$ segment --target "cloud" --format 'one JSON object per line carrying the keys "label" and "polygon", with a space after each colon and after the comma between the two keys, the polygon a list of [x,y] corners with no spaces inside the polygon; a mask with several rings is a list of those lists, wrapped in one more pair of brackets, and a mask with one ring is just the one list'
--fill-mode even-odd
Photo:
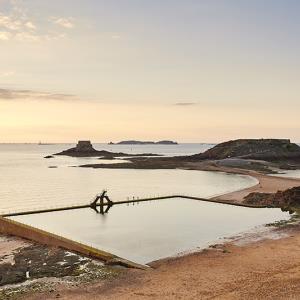
{"label": "cloud", "polygon": [[22,25],[22,21],[15,18],[12,16],[8,16],[1,14],[0,15],[0,27],[10,30],[15,31],[19,30]]}
{"label": "cloud", "polygon": [[53,23],[60,26],[65,28],[70,29],[74,28],[75,25],[74,24],[71,18],[52,18]]}
{"label": "cloud", "polygon": [[191,106],[196,105],[199,103],[193,102],[179,102],[174,104],[177,106]]}
{"label": "cloud", "polygon": [[5,15],[0,13],[0,41],[7,41],[11,40],[24,41],[37,41],[42,37],[36,31],[37,28],[35,24],[19,9],[19,10],[11,12],[11,14]]}
{"label": "cloud", "polygon": [[[66,18],[62,17],[52,18],[48,19],[48,22],[41,21],[40,23],[38,18],[33,19],[32,16],[28,15],[27,10],[19,3],[23,2],[10,1],[10,5],[9,9],[6,13],[0,12],[0,42],[14,41],[23,42],[30,42],[47,41],[60,39],[66,37],[65,31],[71,29],[75,26],[72,18]],[[57,30],[57,26],[59,26],[61,30]],[[62,28],[64,28],[65,32],[62,32]]]}
{"label": "cloud", "polygon": [[44,92],[29,90],[4,89],[0,89],[0,101],[3,100],[9,101],[18,100],[49,100],[70,101],[74,101],[79,99],[74,95],[57,93]]}

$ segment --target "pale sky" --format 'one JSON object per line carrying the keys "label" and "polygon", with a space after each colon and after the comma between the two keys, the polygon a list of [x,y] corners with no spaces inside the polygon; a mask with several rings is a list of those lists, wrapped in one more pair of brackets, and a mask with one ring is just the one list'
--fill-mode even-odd
{"label": "pale sky", "polygon": [[287,138],[300,143],[300,1],[296,0],[89,0],[0,0],[0,142],[74,142],[79,139],[90,139],[95,142],[105,142],[132,139],[152,140],[169,139],[185,142],[216,142],[238,138],[260,138],[264,137]]}

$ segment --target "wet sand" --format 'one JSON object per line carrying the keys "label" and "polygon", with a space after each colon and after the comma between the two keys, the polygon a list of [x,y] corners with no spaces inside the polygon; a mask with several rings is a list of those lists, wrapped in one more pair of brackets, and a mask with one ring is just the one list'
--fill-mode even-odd
{"label": "wet sand", "polygon": [[24,247],[32,245],[31,244],[31,243],[20,238],[12,236],[0,236],[0,264],[13,262],[13,256],[12,254],[16,251]]}
{"label": "wet sand", "polygon": [[259,181],[259,184],[250,188],[240,191],[234,192],[217,197],[214,199],[223,200],[227,200],[237,202],[242,202],[244,198],[249,194],[253,192],[268,193],[275,193],[278,191],[283,191],[287,189],[295,187],[300,186],[300,179],[295,179],[283,177],[278,177],[267,175],[256,173],[258,172],[249,171],[244,174],[254,177]]}
{"label": "wet sand", "polygon": [[253,192],[268,193],[275,193],[278,191],[283,191],[287,189],[295,187],[300,186],[300,179],[284,177],[274,176],[269,175],[260,173],[256,171],[243,169],[220,166],[215,164],[211,162],[205,163],[199,162],[201,163],[190,163],[186,165],[191,169],[197,170],[214,171],[224,172],[251,176],[257,179],[259,183],[252,187],[238,191],[237,191],[212,198],[212,199],[226,201],[234,203],[242,203],[245,196],[246,196]]}
{"label": "wet sand", "polygon": [[[32,290],[36,289],[41,291],[52,290],[53,281],[59,282],[70,282],[77,284],[84,282],[89,282],[96,279],[100,280],[106,278],[111,278],[118,275],[118,269],[107,266],[100,262],[80,255],[76,253],[67,251],[59,247],[54,247],[33,242],[12,236],[0,236],[0,299],[16,299],[9,297],[20,295],[24,292],[29,294]],[[27,280],[27,275],[31,279]]]}
{"label": "wet sand", "polygon": [[262,237],[263,240],[258,241],[249,243],[249,238],[244,244],[242,239],[215,246],[200,252],[181,257],[162,260],[152,264],[154,268],[148,271],[132,270],[126,271],[116,279],[83,286],[79,288],[71,289],[61,286],[53,293],[47,293],[29,296],[24,298],[32,300],[47,299],[56,299],[59,294],[59,299],[174,299],[299,299],[300,295],[300,229],[298,225],[293,228],[273,233],[273,237],[287,236],[280,239],[266,239],[268,235]]}

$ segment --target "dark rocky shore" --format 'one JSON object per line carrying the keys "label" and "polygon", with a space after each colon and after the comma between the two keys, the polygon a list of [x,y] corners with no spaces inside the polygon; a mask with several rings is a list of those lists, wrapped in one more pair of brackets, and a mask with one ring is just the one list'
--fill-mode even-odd
{"label": "dark rocky shore", "polygon": [[[10,236],[0,236],[1,240],[0,255],[0,299],[14,299],[25,294],[29,294],[33,291],[54,291],[51,283],[51,279],[56,278],[56,284],[60,279],[62,283],[65,280],[73,285],[96,280],[111,278],[120,273],[120,267],[106,266],[100,262],[63,249],[58,247],[53,247],[40,244],[16,237]],[[26,282],[30,284],[21,285]]]}
{"label": "dark rocky shore", "polygon": [[[300,147],[288,140],[264,139],[246,139],[231,141],[219,144],[203,153],[188,156],[166,157],[132,157],[132,155],[125,154],[130,162],[117,164],[90,164],[82,165],[79,167],[105,168],[152,169],[192,168],[193,163],[203,164],[204,169],[209,164],[249,170],[253,170],[264,173],[275,173],[274,169],[296,169],[300,168]],[[144,156],[151,156],[146,154]]]}
{"label": "dark rocky shore", "polygon": [[59,277],[79,275],[81,272],[81,266],[85,265],[90,260],[86,258],[81,258],[80,256],[71,253],[67,255],[66,251],[60,248],[52,248],[48,246],[36,244],[33,244],[26,247],[16,250],[14,254],[14,264],[6,263],[0,264],[0,286],[18,283],[26,281],[26,272],[28,271],[29,278],[34,279],[45,277]]}
{"label": "dark rocky shore", "polygon": [[251,193],[247,196],[245,198],[244,203],[255,205],[259,204],[261,205],[265,205],[271,207],[276,207],[284,209],[282,210],[299,209],[300,207],[300,187],[293,187],[295,188],[288,189],[284,191],[279,191],[275,193]]}
{"label": "dark rocky shore", "polygon": [[191,157],[195,159],[210,159],[217,160],[231,158],[236,158],[256,160],[261,160],[273,162],[274,161],[293,161],[300,162],[300,147],[296,144],[292,143],[287,139],[240,139],[221,143],[203,153],[197,154]]}

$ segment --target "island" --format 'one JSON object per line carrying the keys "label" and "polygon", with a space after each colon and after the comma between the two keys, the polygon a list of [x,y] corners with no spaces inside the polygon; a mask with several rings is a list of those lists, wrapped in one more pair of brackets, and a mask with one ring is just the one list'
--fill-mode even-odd
{"label": "island", "polygon": [[[78,141],[77,145],[74,147],[52,155],[62,155],[74,157],[98,157],[102,159],[112,159],[118,157],[133,157],[158,156],[157,154],[147,153],[135,154],[131,154],[120,152],[112,152],[104,150],[96,150],[93,146],[90,140],[82,140]],[[51,156],[46,156],[49,157]]]}
{"label": "island", "polygon": [[212,148],[202,153],[186,156],[164,157],[141,157],[134,157],[128,158],[129,162],[121,164],[93,164],[83,165],[80,167],[107,168],[121,168],[144,169],[162,169],[185,168],[195,168],[205,170],[219,170],[223,168],[230,168],[250,170],[256,171],[267,174],[272,173],[277,173],[276,169],[300,169],[300,147],[296,144],[292,143],[287,139],[282,140],[278,139],[239,139],[218,144]]}
{"label": "island", "polygon": [[116,144],[117,145],[177,145],[179,144],[175,141],[167,140],[163,140],[156,142],[152,141],[148,141],[130,140],[124,140],[126,141],[121,141],[117,143],[110,142],[109,144],[112,145]]}
{"label": "island", "polygon": [[238,158],[243,159],[262,160],[275,162],[276,161],[291,161],[295,160],[300,163],[300,148],[297,144],[293,143],[288,139],[239,139],[221,143],[203,153],[197,154],[192,157],[199,159],[217,159]]}

